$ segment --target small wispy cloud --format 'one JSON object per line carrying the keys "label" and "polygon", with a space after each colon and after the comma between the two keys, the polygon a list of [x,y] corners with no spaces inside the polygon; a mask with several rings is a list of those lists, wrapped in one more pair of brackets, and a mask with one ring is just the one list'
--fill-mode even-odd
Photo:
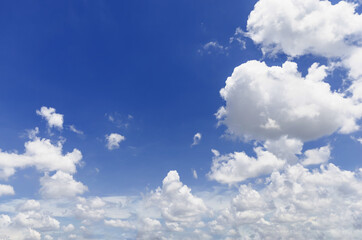
{"label": "small wispy cloud", "polygon": [[246,49],[246,44],[245,40],[246,34],[239,26],[235,31],[234,35],[233,36],[229,38],[229,44],[235,44],[239,45],[242,50]]}
{"label": "small wispy cloud", "polygon": [[208,42],[201,47],[198,51],[199,54],[211,54],[213,53],[224,54],[228,55],[231,48],[238,48],[242,50],[246,49],[246,43],[245,38],[247,37],[247,33],[245,33],[239,26],[235,31],[235,33],[229,38],[229,42],[225,44],[222,44],[217,41],[212,41]]}
{"label": "small wispy cloud", "polygon": [[115,113],[106,113],[105,115],[108,121],[114,124],[116,127],[121,128],[128,128],[130,124],[130,123],[134,118],[134,116],[130,114],[124,115],[121,114],[117,112],[113,112]]}
{"label": "small wispy cloud", "polygon": [[82,131],[77,129],[74,125],[70,125],[69,128],[69,130],[80,135],[83,135],[85,133]]}
{"label": "small wispy cloud", "polygon": [[202,134],[198,132],[198,133],[195,134],[193,138],[193,142],[191,146],[194,146],[199,144],[201,140],[202,136]]}
{"label": "small wispy cloud", "polygon": [[196,170],[194,169],[192,169],[192,172],[194,179],[198,179],[198,175]]}
{"label": "small wispy cloud", "polygon": [[205,54],[212,54],[214,52],[221,53],[225,53],[228,49],[229,48],[225,47],[217,42],[218,41],[210,41],[202,46],[202,48],[197,51],[201,54],[207,53]]}

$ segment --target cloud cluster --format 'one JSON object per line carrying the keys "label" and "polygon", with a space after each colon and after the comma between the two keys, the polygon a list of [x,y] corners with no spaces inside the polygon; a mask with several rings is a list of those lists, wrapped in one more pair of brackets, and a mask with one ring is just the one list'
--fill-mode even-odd
{"label": "cloud cluster", "polygon": [[311,171],[298,164],[289,167],[282,173],[275,171],[266,181],[266,186],[260,190],[254,189],[250,186],[244,185],[240,186],[238,195],[233,199],[229,208],[225,209],[217,220],[220,227],[234,229],[238,237],[244,239],[290,239],[357,239],[361,232],[361,183],[362,185],[360,171],[354,172],[344,171],[332,164]]}
{"label": "cloud cluster", "polygon": [[60,229],[60,222],[47,213],[41,210],[41,206],[39,202],[34,200],[28,200],[23,203],[17,207],[17,213],[12,217],[8,215],[4,214],[0,215],[0,237],[5,239],[38,240],[43,239],[40,237],[44,236],[46,240],[47,239],[46,235],[42,235],[42,233],[56,231]]}
{"label": "cloud cluster", "polygon": [[227,79],[225,87],[220,91],[222,98],[226,101],[226,105],[220,108],[217,113],[218,122],[226,125],[230,134],[249,139],[256,139],[260,140],[275,139],[285,136],[292,138],[300,139],[304,141],[316,139],[331,134],[336,131],[347,134],[360,129],[356,122],[362,117],[362,105],[341,93],[331,91],[330,85],[323,81],[327,74],[325,66],[320,66],[316,63],[310,67],[307,76],[303,77],[297,68],[297,64],[293,62],[285,62],[281,67],[277,66],[268,67],[264,62],[254,61],[249,61],[233,69],[233,74]]}
{"label": "cloud cluster", "polygon": [[89,198],[85,198],[79,197],[75,209],[75,213],[76,217],[82,220],[82,223],[87,225],[93,222],[101,221],[104,217],[105,211],[103,207],[104,207],[106,203],[100,198],[99,197]]}
{"label": "cloud cluster", "polygon": [[[236,191],[229,191],[228,195],[234,195],[229,202],[221,204],[216,208],[210,199],[222,199],[226,197],[221,193],[213,192],[201,194],[197,197],[191,193],[191,189],[182,183],[176,171],[170,171],[162,182],[162,186],[153,191],[145,198],[140,198],[127,209],[137,207],[137,212],[125,218],[118,218],[106,211],[115,200],[97,197],[79,198],[72,212],[68,217],[77,217],[83,225],[77,229],[73,224],[62,225],[59,221],[41,210],[42,206],[39,202],[32,200],[24,202],[17,207],[17,212],[14,216],[6,215],[1,215],[0,228],[3,233],[23,240],[32,233],[35,239],[61,235],[76,236],[81,239],[91,236],[97,236],[102,239],[109,235],[105,232],[101,235],[90,235],[93,229],[98,231],[106,226],[122,231],[122,236],[140,239],[274,239],[278,238],[311,239],[356,239],[361,235],[362,217],[362,168],[355,172],[342,170],[333,164],[323,165],[319,168],[310,170],[299,164],[286,167],[283,172],[276,170],[261,182],[258,181],[240,185]],[[119,206],[113,206],[116,213]],[[68,204],[61,208],[70,208]]]}

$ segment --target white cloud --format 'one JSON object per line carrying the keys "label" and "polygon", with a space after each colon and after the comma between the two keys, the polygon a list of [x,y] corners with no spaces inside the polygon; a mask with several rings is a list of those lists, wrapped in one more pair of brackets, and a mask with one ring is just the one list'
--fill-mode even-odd
{"label": "white cloud", "polygon": [[27,211],[38,210],[40,209],[40,205],[39,201],[33,200],[35,199],[30,199],[23,203],[18,207],[18,210],[22,212]]}
{"label": "white cloud", "polygon": [[75,228],[73,224],[68,224],[67,226],[63,226],[62,228],[64,232],[71,232],[75,230]]}
{"label": "white cloud", "polygon": [[[362,61],[362,48],[355,48],[351,53],[351,54],[344,62],[345,66],[350,70],[349,74],[351,78],[357,79],[362,77],[362,70],[360,66],[360,62]],[[362,39],[362,36],[361,37]]]}
{"label": "white cloud", "polygon": [[41,234],[35,230],[34,230],[30,228],[29,228],[27,232],[27,236],[23,239],[28,240],[41,240]]}
{"label": "white cloud", "polygon": [[49,127],[51,128],[54,127],[61,129],[63,128],[63,115],[61,114],[56,113],[56,111],[54,108],[42,106],[41,109],[36,111],[36,113],[46,119]]}
{"label": "white cloud", "polygon": [[12,186],[8,185],[0,184],[0,197],[6,195],[14,195],[15,193],[15,192]]}
{"label": "white cloud", "polygon": [[58,221],[54,218],[48,215],[41,212],[35,211],[28,211],[24,212],[21,212],[16,215],[13,219],[13,221],[16,226],[35,229],[39,231],[48,231],[55,230],[59,229],[60,225],[59,221]]}
{"label": "white cloud", "polygon": [[36,129],[27,130],[28,136],[28,138],[32,140],[36,139],[38,134],[39,134],[39,128],[37,127],[34,128]]}
{"label": "white cloud", "polygon": [[192,172],[194,179],[198,179],[198,175],[196,170],[194,169],[193,168]]}
{"label": "white cloud", "polygon": [[272,153],[276,156],[281,159],[287,160],[290,163],[296,163],[298,159],[299,158],[295,155],[301,154],[301,153],[303,146],[303,142],[297,139],[291,139],[286,136],[282,136],[281,138],[274,140],[269,140],[265,141],[264,146],[268,151]]}
{"label": "white cloud", "polygon": [[311,54],[329,57],[344,57],[350,54],[353,48],[348,40],[355,39],[362,40],[362,16],[356,13],[354,4],[341,1],[334,5],[329,1],[311,0],[286,0],[282,1],[274,0],[259,0],[256,4],[254,10],[250,13],[247,24],[248,36],[256,43],[261,45],[264,52],[277,52],[281,51],[291,56],[298,56],[307,54]]}
{"label": "white cloud", "polygon": [[257,239],[264,239],[266,235],[271,239],[318,239],[322,237],[326,239],[354,239],[361,235],[362,214],[361,207],[362,181],[357,173],[341,170],[332,164],[311,171],[298,164],[286,169],[284,173],[275,172],[269,177],[265,187],[258,190],[254,189],[249,186],[242,185],[239,190],[239,195],[234,198],[230,207],[222,212],[217,220],[217,225],[226,229],[234,228],[240,239],[241,235],[246,238],[253,236]]}
{"label": "white cloud", "polygon": [[193,138],[193,142],[191,146],[194,146],[199,144],[201,140],[202,136],[202,134],[198,132],[198,133],[195,134]]}
{"label": "white cloud", "polygon": [[320,164],[327,163],[330,158],[330,156],[331,150],[329,145],[325,146],[320,148],[308,150],[304,153],[305,157],[305,158],[302,162],[302,163],[304,166],[311,165],[316,165]]}
{"label": "white cloud", "polygon": [[158,220],[150,218],[149,219],[148,217],[141,220],[141,225],[137,234],[137,239],[160,239],[164,240],[163,234],[162,231],[160,231],[162,227],[162,225]]}
{"label": "white cloud", "polygon": [[71,152],[67,153],[64,156],[62,153],[63,144],[60,140],[56,145],[53,145],[49,139],[45,139],[35,138],[25,143],[25,152],[22,154],[6,152],[0,151],[0,178],[6,179],[14,174],[16,168],[34,167],[40,171],[46,172],[49,171],[55,171],[59,170],[68,173],[72,174],[76,172],[76,165],[79,164],[82,158],[82,154],[79,150],[75,149]]}
{"label": "white cloud", "polygon": [[54,175],[50,176],[46,173],[40,180],[41,187],[40,190],[40,194],[45,198],[72,198],[83,193],[88,190],[87,186],[81,183],[74,180],[72,175],[61,171],[57,171]]}
{"label": "white cloud", "polygon": [[217,113],[218,122],[227,125],[229,133],[240,137],[263,140],[279,138],[286,135],[290,138],[300,139],[305,141],[319,138],[337,131],[341,133],[350,133],[359,129],[356,121],[361,118],[362,114],[361,104],[357,104],[351,99],[340,93],[332,92],[329,84],[323,81],[326,76],[326,68],[315,63],[309,69],[308,74],[305,78],[298,72],[296,63],[286,62],[280,67],[276,66],[268,67],[264,62],[254,61],[248,61],[234,69],[232,76],[227,79],[225,87],[220,91],[221,95],[226,102],[226,106],[220,108]]}
{"label": "white cloud", "polygon": [[238,27],[235,31],[234,35],[233,36],[229,38],[229,44],[236,43],[239,45],[242,50],[246,49],[246,43],[244,39],[246,34],[245,33],[242,29]]}
{"label": "white cloud", "polygon": [[113,150],[119,148],[121,142],[125,140],[125,137],[117,133],[111,133],[110,135],[106,135],[107,145],[106,145],[109,150]]}
{"label": "white cloud", "polygon": [[199,49],[199,53],[204,53],[211,54],[213,52],[225,53],[223,52],[229,49],[220,44],[216,41],[211,41],[203,45],[202,49]]}
{"label": "white cloud", "polygon": [[[360,65],[362,58],[362,15],[354,11],[357,5],[352,2],[340,1],[336,4],[332,4],[330,1],[310,0],[287,0],[283,1],[273,0],[259,0],[255,6],[254,10],[250,13],[247,25],[248,32],[247,34],[255,43],[260,44],[264,53],[272,53],[283,52],[290,56],[294,57],[309,54],[326,57],[335,61],[340,61],[340,65],[345,67],[349,72],[349,77],[353,80],[361,80],[362,76],[362,71]],[[359,94],[356,98],[362,99],[362,94],[360,90]],[[359,93],[353,92],[354,95]]]}
{"label": "white cloud", "polygon": [[215,180],[221,183],[226,184],[233,184],[244,181],[250,178],[253,178],[269,174],[275,170],[280,169],[284,166],[285,162],[284,160],[279,159],[273,154],[259,147],[254,149],[256,153],[257,157],[256,158],[250,157],[243,152],[237,152],[225,155],[215,156],[212,163],[211,170],[208,175],[211,180]]}
{"label": "white cloud", "polygon": [[134,118],[134,116],[130,114],[124,115],[117,112],[113,112],[115,113],[106,113],[105,115],[108,120],[109,121],[113,123],[116,127],[121,128],[127,128],[129,127],[131,122]]}
{"label": "white cloud", "polygon": [[58,231],[60,229],[60,225],[59,221],[52,217],[50,212],[45,211],[40,207],[42,207],[38,201],[33,200],[29,200],[18,206],[15,216],[11,217],[6,215],[2,215],[4,221],[0,220],[0,238],[2,233],[10,237],[10,239],[19,239],[23,240],[30,239],[40,239],[41,233],[48,232]]}
{"label": "white cloud", "polygon": [[217,157],[220,156],[220,152],[219,151],[215,149],[211,149],[211,151],[213,154],[213,155]]}
{"label": "white cloud", "polygon": [[170,171],[164,179],[163,182],[162,188],[158,188],[156,191],[151,194],[150,201],[152,204],[153,202],[156,207],[160,208],[162,216],[166,221],[171,222],[182,223],[187,224],[197,220],[204,214],[206,213],[207,209],[202,199],[196,197],[191,193],[191,189],[182,183],[178,174],[177,171]]}
{"label": "white cloud", "polygon": [[95,198],[88,198],[90,199],[82,198],[78,198],[78,202],[76,205],[75,210],[75,214],[78,218],[82,219],[82,224],[84,224],[88,225],[94,222],[97,222],[104,219],[105,214],[105,210],[104,208],[106,204],[102,199],[98,197],[93,197]]}
{"label": "white cloud", "polygon": [[[181,182],[177,171],[170,171],[163,181],[162,186],[143,197],[118,196],[79,198],[74,197],[85,192],[87,187],[72,177],[83,155],[77,150],[63,155],[63,143],[52,144],[50,140],[37,138],[38,128],[29,134],[30,141],[26,143],[24,154],[0,151],[0,175],[5,179],[14,174],[15,170],[33,166],[46,174],[40,180],[40,192],[43,197],[57,198],[38,201],[19,199],[0,204],[1,211],[6,211],[9,215],[0,215],[0,239],[9,236],[14,239],[54,239],[49,234],[70,239],[103,239],[104,225],[120,228],[118,236],[125,239],[249,239],[359,239],[362,234],[362,168],[355,172],[342,170],[329,162],[331,155],[330,145],[302,152],[303,142],[336,132],[349,133],[358,130],[357,122],[361,117],[362,85],[360,63],[361,56],[360,47],[352,46],[351,39],[358,41],[361,27],[360,16],[354,12],[354,7],[344,1],[332,6],[329,1],[305,0],[260,0],[248,21],[249,35],[268,52],[282,51],[293,57],[308,53],[342,58],[343,66],[349,68],[349,77],[356,79],[347,90],[353,94],[331,92],[329,84],[323,81],[327,74],[327,68],[313,64],[307,76],[303,78],[295,63],[287,62],[281,67],[267,67],[263,62],[251,61],[237,67],[221,93],[227,104],[218,111],[219,122],[227,125],[229,133],[247,139],[257,139],[254,145],[263,144],[263,148],[255,147],[255,158],[240,152],[224,155],[213,149],[213,161],[209,178],[228,185],[248,181],[237,188],[214,186],[213,192],[196,192]],[[49,127],[63,128],[63,115],[60,124],[50,120],[55,113],[50,107],[36,112],[48,120]],[[107,149],[116,149],[125,138],[120,135],[111,139],[112,134],[107,137]],[[0,195],[15,194],[10,185],[0,185]],[[69,221],[79,225],[75,218],[85,225],[76,229]],[[194,140],[195,146],[201,139],[201,134]],[[54,216],[60,217],[67,225],[63,225]],[[314,165],[320,165],[319,168],[307,169]],[[193,174],[196,179],[198,174],[193,169]],[[218,45],[210,44],[210,48]],[[65,197],[70,199],[56,199]]]}
{"label": "white cloud", "polygon": [[359,80],[353,81],[349,88],[348,88],[347,92],[351,93],[352,95],[352,99],[356,101],[357,102],[361,102],[362,100],[362,78]]}
{"label": "white cloud", "polygon": [[121,228],[126,229],[135,229],[135,225],[127,221],[125,221],[118,219],[114,220],[116,219],[112,219],[108,220],[104,220],[105,225],[109,225],[109,226]]}
{"label": "white cloud", "polygon": [[84,134],[84,132],[80,130],[77,129],[74,125],[70,125],[69,128],[72,132],[82,135]]}

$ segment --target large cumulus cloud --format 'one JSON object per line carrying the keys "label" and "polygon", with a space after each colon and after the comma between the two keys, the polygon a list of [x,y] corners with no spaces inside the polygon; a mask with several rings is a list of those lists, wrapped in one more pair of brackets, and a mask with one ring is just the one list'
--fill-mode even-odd
{"label": "large cumulus cloud", "polygon": [[249,61],[233,69],[233,73],[227,80],[224,88],[220,92],[226,104],[218,110],[217,115],[219,122],[227,126],[229,133],[249,139],[257,139],[261,140],[276,139],[285,136],[306,141],[319,138],[337,131],[341,133],[350,133],[360,129],[356,122],[362,115],[362,106],[343,94],[331,90],[330,85],[323,80],[327,75],[325,66],[320,66],[316,63],[311,66],[307,75],[303,77],[297,68],[297,64],[292,62],[285,62],[281,67],[277,66],[268,67],[264,62],[254,61]]}

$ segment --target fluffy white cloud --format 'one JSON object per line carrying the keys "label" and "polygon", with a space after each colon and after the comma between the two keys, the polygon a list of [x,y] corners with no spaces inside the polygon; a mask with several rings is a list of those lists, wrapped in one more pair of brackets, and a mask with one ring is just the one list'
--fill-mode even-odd
{"label": "fluffy white cloud", "polygon": [[[362,15],[354,11],[357,5],[352,2],[341,1],[333,5],[330,1],[310,0],[287,0],[283,1],[273,0],[259,0],[255,6],[254,10],[250,13],[247,25],[248,32],[247,34],[255,43],[260,44],[264,53],[272,53],[283,52],[290,56],[294,57],[309,54],[326,57],[336,61],[340,61],[340,65],[346,68],[349,72],[349,76],[353,81],[357,80],[361,81],[362,75],[360,64],[362,57]],[[362,100],[362,92],[360,84],[352,83],[351,89],[358,91],[352,91],[354,98]]]}
{"label": "fluffy white cloud", "polygon": [[87,186],[80,182],[74,180],[73,176],[67,173],[61,171],[57,171],[54,175],[50,176],[46,173],[40,180],[41,187],[39,193],[45,198],[72,198],[83,193],[88,190]]}
{"label": "fluffy white cloud", "polygon": [[37,230],[46,231],[55,230],[59,229],[60,225],[59,221],[58,221],[54,218],[46,214],[36,211],[28,211],[24,212],[21,212],[16,215],[13,219],[13,221],[16,226],[28,228],[32,228]]}
{"label": "fluffy white cloud", "polygon": [[120,142],[121,142],[125,140],[125,137],[117,133],[111,133],[110,135],[106,135],[107,144],[106,145],[109,150],[113,150],[119,148]]}
{"label": "fluffy white cloud", "polygon": [[8,185],[0,184],[0,196],[7,195],[14,195],[15,193],[15,192],[12,186]]}
{"label": "fluffy white cloud", "polygon": [[256,153],[257,157],[256,158],[250,157],[243,152],[237,152],[225,155],[215,156],[212,163],[211,170],[208,175],[211,180],[215,180],[221,183],[226,184],[233,184],[244,181],[250,178],[253,178],[269,174],[275,170],[280,169],[284,166],[285,162],[284,160],[278,158],[273,154],[259,147],[254,149]]}
{"label": "fluffy white cloud", "polygon": [[171,222],[188,224],[199,219],[202,215],[206,213],[207,209],[202,199],[201,199],[191,194],[191,189],[182,183],[178,174],[177,171],[170,171],[164,179],[163,182],[162,188],[159,188],[151,194],[150,201],[156,206],[160,208],[162,216],[166,221]]}
{"label": "fluffy white cloud", "polygon": [[274,0],[259,0],[256,4],[254,10],[250,13],[247,24],[248,36],[256,43],[261,45],[264,52],[277,52],[281,51],[291,56],[298,56],[308,54],[319,55],[329,57],[345,57],[351,54],[354,49],[353,42],[362,41],[362,15],[355,13],[355,4],[341,1],[334,5],[330,1],[310,0],[286,0],[282,1]]}
{"label": "fluffy white cloud", "polygon": [[141,225],[137,234],[137,239],[160,239],[165,240],[166,238],[162,236],[164,235],[162,231],[161,232],[162,226],[162,225],[158,220],[150,218],[146,217],[148,218],[141,219]]}
{"label": "fluffy white cloud", "polygon": [[200,133],[196,133],[193,138],[193,142],[191,146],[194,146],[199,144],[201,140],[202,136],[202,134]]}
{"label": "fluffy white cloud", "polygon": [[7,239],[17,239],[21,240],[34,239],[41,239],[42,233],[46,232],[50,232],[59,230],[60,223],[56,219],[52,217],[50,212],[44,211],[42,210],[40,205],[38,201],[33,200],[29,200],[24,202],[16,208],[15,216],[4,215],[0,215],[0,238]]}
{"label": "fluffy white cloud", "polygon": [[362,117],[362,106],[340,93],[332,92],[329,84],[323,81],[326,75],[326,68],[315,63],[309,69],[308,74],[305,78],[298,72],[296,63],[286,62],[280,67],[276,66],[268,67],[264,62],[254,61],[249,61],[233,69],[233,74],[227,79],[225,87],[220,91],[221,95],[226,102],[226,106],[220,108],[217,114],[218,122],[226,125],[230,134],[242,137],[262,140],[279,138],[283,136],[304,140],[310,140],[331,134],[336,131],[343,133],[350,133],[359,129],[356,121]]}
{"label": "fluffy white cloud", "polygon": [[302,163],[304,166],[311,165],[316,165],[324,163],[327,163],[330,158],[330,156],[331,150],[329,145],[325,146],[320,148],[308,150],[304,153],[305,157],[305,158],[302,162]]}
{"label": "fluffy white cloud", "polygon": [[[222,199],[228,198],[232,195],[233,191],[198,194],[204,198],[203,203],[214,212],[206,217],[206,222],[199,221],[199,217],[194,218],[184,217],[188,209],[194,209],[190,205],[194,201],[189,201],[184,197],[180,197],[179,192],[182,187],[177,173],[171,171],[165,179],[162,187],[152,193],[151,199],[153,206],[157,204],[161,213],[161,217],[142,217],[134,229],[137,233],[137,237],[141,239],[279,239],[317,239],[321,237],[327,239],[358,239],[361,233],[362,219],[362,176],[360,172],[344,171],[332,164],[323,165],[318,169],[309,170],[300,164],[288,166],[281,171],[275,171],[262,181],[256,181],[255,189],[253,181],[246,185],[241,185],[228,204],[223,203]],[[130,222],[126,220],[112,220],[105,220],[106,225],[123,228],[123,230],[132,231]],[[216,198],[216,203],[209,202],[210,198]],[[206,210],[202,210],[199,215],[205,214]],[[141,209],[141,216],[147,211]],[[164,214],[165,210],[173,214]],[[150,199],[144,199],[149,203]]]}
{"label": "fluffy white cloud", "polygon": [[54,127],[61,129],[63,128],[63,115],[58,113],[56,113],[56,111],[54,108],[42,106],[41,109],[36,111],[36,113],[46,119],[49,127],[51,128]]}
{"label": "fluffy white cloud", "polygon": [[274,140],[269,140],[265,141],[264,146],[268,151],[272,153],[279,158],[287,160],[290,163],[296,163],[297,159],[299,158],[295,155],[301,154],[301,153],[303,146],[303,142],[297,139],[291,139],[286,136],[282,136],[281,138]]}
{"label": "fluffy white cloud", "polygon": [[54,171],[59,170],[72,174],[76,172],[76,165],[79,164],[82,158],[82,154],[79,150],[75,149],[71,152],[67,153],[63,156],[62,151],[63,145],[60,141],[54,146],[49,139],[44,139],[36,138],[25,143],[25,152],[22,154],[6,152],[0,151],[0,178],[6,179],[15,173],[15,169],[17,168],[34,167],[40,171]]}
{"label": "fluffy white cloud", "polygon": [[33,199],[32,199],[25,201],[25,202],[20,205],[19,204],[18,210],[22,212],[26,211],[30,211],[39,210],[40,208],[40,202]]}
{"label": "fluffy white cloud", "polygon": [[362,70],[360,66],[360,62],[362,61],[362,48],[355,48],[352,52],[350,56],[344,61],[345,66],[350,69],[350,70],[349,74],[351,78],[357,79],[362,77]]}
{"label": "fluffy white cloud", "polygon": [[29,228],[27,232],[26,237],[25,236],[24,240],[41,240],[41,234],[37,231],[33,229]]}
{"label": "fluffy white cloud", "polygon": [[97,197],[93,198],[88,198],[90,199],[82,198],[78,198],[78,203],[76,204],[75,211],[75,216],[81,219],[82,220],[82,224],[88,224],[102,220],[104,218],[105,212],[104,208],[106,204],[101,198]]}

